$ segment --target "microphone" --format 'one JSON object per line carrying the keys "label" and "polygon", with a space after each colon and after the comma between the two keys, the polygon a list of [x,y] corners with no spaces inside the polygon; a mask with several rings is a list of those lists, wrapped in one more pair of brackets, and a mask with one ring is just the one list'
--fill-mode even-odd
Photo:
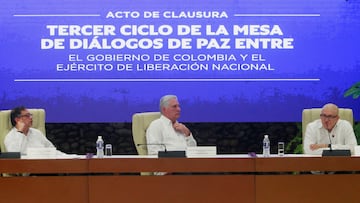
{"label": "microphone", "polygon": [[168,151],[165,144],[161,143],[159,144],[151,143],[147,144],[143,143],[141,144],[137,144],[137,146],[146,146],[153,145],[162,146],[164,147],[164,151],[158,151],[158,157],[161,158],[182,158],[186,157],[186,155],[185,151]]}
{"label": "microphone", "polygon": [[[329,132],[328,135],[330,144],[329,149],[330,147],[330,151],[332,151],[332,144],[330,134]],[[334,135],[331,136],[334,137]]]}

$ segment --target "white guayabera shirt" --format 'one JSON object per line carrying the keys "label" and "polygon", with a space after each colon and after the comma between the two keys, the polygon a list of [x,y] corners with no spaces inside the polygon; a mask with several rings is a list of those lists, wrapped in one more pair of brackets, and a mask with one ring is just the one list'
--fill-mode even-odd
{"label": "white guayabera shirt", "polygon": [[311,144],[331,144],[332,149],[350,149],[353,153],[354,147],[358,144],[355,136],[354,131],[351,125],[348,121],[339,119],[334,127],[330,133],[323,127],[320,118],[308,124],[306,128],[305,136],[304,141],[304,153],[306,154],[321,155],[323,150],[328,148],[322,148],[315,150],[311,150],[310,147]]}
{"label": "white guayabera shirt", "polygon": [[158,151],[163,151],[166,145],[166,149],[171,149],[186,150],[186,146],[196,146],[197,142],[192,135],[186,137],[185,135],[179,132],[174,130],[172,123],[169,119],[162,115],[159,119],[154,120],[149,126],[146,133],[147,147],[149,155],[153,155],[158,153]]}

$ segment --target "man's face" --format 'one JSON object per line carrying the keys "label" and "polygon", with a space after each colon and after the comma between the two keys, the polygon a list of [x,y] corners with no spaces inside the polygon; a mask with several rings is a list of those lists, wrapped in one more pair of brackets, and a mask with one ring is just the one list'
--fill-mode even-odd
{"label": "man's face", "polygon": [[323,109],[320,115],[320,116],[322,123],[323,127],[329,131],[331,131],[333,129],[339,118],[339,117],[335,111],[331,109]]}
{"label": "man's face", "polygon": [[21,122],[24,123],[25,126],[27,127],[31,127],[32,125],[33,120],[32,118],[32,114],[27,110],[23,110],[22,112],[21,110],[21,115],[20,115],[16,118],[17,123]]}
{"label": "man's face", "polygon": [[174,98],[169,100],[169,105],[167,107],[163,107],[163,115],[165,116],[173,122],[175,122],[180,116],[181,109],[180,106],[179,101],[178,103],[177,99]]}

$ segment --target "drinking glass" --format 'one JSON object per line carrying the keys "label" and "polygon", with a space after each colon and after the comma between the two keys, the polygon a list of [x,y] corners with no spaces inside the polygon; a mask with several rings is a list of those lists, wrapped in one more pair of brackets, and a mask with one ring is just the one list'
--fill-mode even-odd
{"label": "drinking glass", "polygon": [[284,156],[284,146],[285,148],[284,142],[278,142],[278,155],[280,156]]}
{"label": "drinking glass", "polygon": [[105,156],[112,156],[112,145],[110,144],[106,144],[105,147]]}

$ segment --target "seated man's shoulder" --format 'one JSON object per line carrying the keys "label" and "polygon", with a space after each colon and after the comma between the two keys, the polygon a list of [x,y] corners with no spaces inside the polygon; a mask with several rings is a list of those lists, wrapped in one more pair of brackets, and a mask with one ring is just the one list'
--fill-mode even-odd
{"label": "seated man's shoulder", "polygon": [[320,125],[321,127],[322,124],[320,119],[317,119],[313,121],[308,124],[310,126],[319,126]]}
{"label": "seated man's shoulder", "polygon": [[156,119],[150,122],[149,127],[152,126],[160,125],[161,123],[161,119],[159,118]]}
{"label": "seated man's shoulder", "polygon": [[352,127],[351,123],[349,121],[341,119],[340,120],[339,118],[338,123],[345,126],[349,126]]}
{"label": "seated man's shoulder", "polygon": [[12,128],[8,131],[6,135],[8,135],[12,133],[17,131],[18,130],[14,127]]}
{"label": "seated man's shoulder", "polygon": [[43,135],[43,133],[38,129],[34,128],[30,128],[29,131],[32,133],[30,134],[37,135]]}
{"label": "seated man's shoulder", "polygon": [[38,129],[34,128],[30,128],[31,131],[36,132],[42,132]]}
{"label": "seated man's shoulder", "polygon": [[15,133],[19,131],[14,127],[5,135],[5,137],[3,138],[8,139],[12,137],[14,137],[12,136],[17,134],[18,133]]}

